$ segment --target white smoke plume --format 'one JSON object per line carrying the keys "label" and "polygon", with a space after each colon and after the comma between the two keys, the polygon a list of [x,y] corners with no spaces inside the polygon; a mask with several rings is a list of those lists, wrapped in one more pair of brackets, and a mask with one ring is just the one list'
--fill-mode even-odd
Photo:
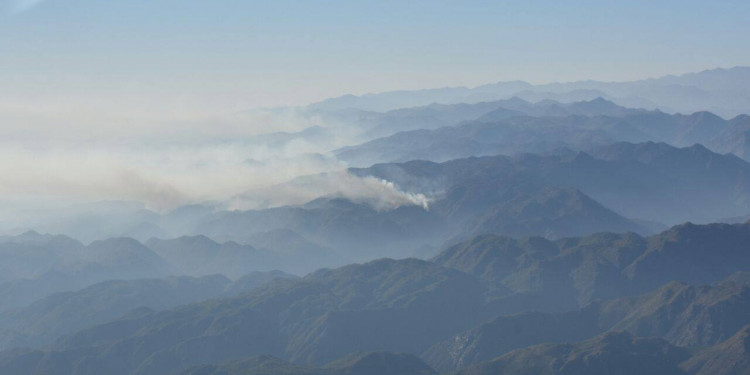
{"label": "white smoke plume", "polygon": [[342,197],[358,203],[366,203],[379,210],[389,210],[404,206],[419,206],[428,211],[430,200],[425,194],[406,192],[402,191],[392,182],[370,176],[364,177],[359,177],[344,171],[302,177],[286,183],[258,189],[251,190],[237,197],[231,201],[231,208],[241,210],[273,207],[287,205],[297,205],[306,203],[319,197]]}

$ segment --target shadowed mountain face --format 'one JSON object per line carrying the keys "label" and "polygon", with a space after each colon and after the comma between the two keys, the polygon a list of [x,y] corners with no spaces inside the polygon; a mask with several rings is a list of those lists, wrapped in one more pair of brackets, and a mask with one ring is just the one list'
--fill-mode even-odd
{"label": "shadowed mountain face", "polygon": [[104,323],[118,318],[126,312],[139,307],[147,306],[153,309],[164,309],[187,303],[195,302],[221,295],[231,280],[221,276],[196,279],[186,277],[180,278],[124,281],[108,281],[74,292],[58,293],[42,299],[22,309],[0,315],[0,326],[4,331],[3,348],[16,347],[37,347],[43,344],[48,344],[58,337],[98,324]]}
{"label": "shadowed mountain face", "polygon": [[722,343],[699,352],[681,366],[688,372],[692,374],[703,375],[716,374],[739,375],[748,374],[750,371],[750,325],[748,325],[731,338]]}
{"label": "shadowed mountain face", "polygon": [[326,370],[298,365],[277,358],[266,356],[259,356],[240,361],[233,362],[222,365],[202,365],[194,366],[181,372],[180,375],[274,375],[278,374],[297,375],[326,375],[330,374]]}
{"label": "shadowed mountain face", "polygon": [[527,197],[519,197],[509,202],[493,207],[481,216],[470,221],[469,226],[473,233],[503,233],[519,236],[540,235],[551,238],[586,235],[592,232],[611,231],[615,232],[630,231],[645,233],[650,232],[647,228],[627,219],[608,209],[576,189],[544,189]]}
{"label": "shadowed mountain face", "polygon": [[609,299],[631,294],[646,292],[676,279],[697,285],[717,282],[738,271],[750,269],[747,244],[750,239],[750,224],[714,224],[702,226],[685,224],[646,239],[635,234],[599,234],[587,237],[562,239],[554,242],[539,237],[517,240],[491,235],[480,236],[449,248],[433,259],[436,263],[463,271],[485,280],[496,290],[510,290],[518,293],[543,294],[534,298],[560,308],[583,305],[597,299]]}
{"label": "shadowed mountain face", "polygon": [[598,305],[600,311],[599,320],[602,327],[617,322],[608,329],[627,331],[640,336],[655,336],[662,337],[676,345],[691,347],[701,347],[717,344],[729,338],[750,321],[747,310],[750,305],[750,284],[733,282],[729,280],[714,286],[690,286],[683,283],[673,282],[649,294],[604,302]]}
{"label": "shadowed mountain face", "polygon": [[171,277],[163,279],[147,279],[124,281],[105,281],[77,291],[57,293],[39,300],[23,308],[0,313],[0,347],[5,349],[13,347],[41,347],[50,344],[59,337],[86,328],[111,321],[136,308],[146,308],[154,310],[161,310],[185,304],[197,302],[213,298],[232,296],[249,291],[277,278],[289,278],[293,276],[279,272],[249,274],[234,282],[224,276],[216,275],[197,278],[189,277]]}
{"label": "shadowed mountain face", "polygon": [[750,357],[748,350],[748,338],[750,331],[747,326],[734,336],[722,343],[711,347],[698,350],[692,357],[689,350],[668,344],[665,340],[654,338],[637,338],[626,333],[610,332],[589,340],[575,344],[544,344],[514,351],[487,362],[469,367],[456,373],[458,375],[504,374],[597,374],[605,373],[624,374],[671,374],[680,375],[695,374],[699,375],[716,374],[736,375],[747,374]]}
{"label": "shadowed mountain face", "polygon": [[497,318],[435,345],[423,354],[423,358],[436,369],[442,371],[452,371],[472,366],[487,361],[516,349],[543,343],[559,343],[583,340],[608,331],[624,331],[634,335],[648,337],[660,337],[675,345],[686,347],[704,347],[712,345],[719,345],[742,329],[750,320],[747,310],[750,305],[750,284],[736,282],[734,276],[718,285],[697,287],[677,282],[670,283],[650,293],[638,296],[593,303],[580,310],[556,314],[539,312],[525,313]]}
{"label": "shadowed mountain face", "polygon": [[750,160],[750,116],[745,114],[735,117],[729,121],[729,126],[726,130],[710,139],[707,145],[713,149],[720,150],[726,152],[730,152],[746,160]]}
{"label": "shadowed mountain face", "polygon": [[369,175],[392,181],[405,191],[429,193],[436,198],[430,209],[455,220],[474,212],[488,209],[492,202],[507,202],[515,199],[526,200],[528,196],[546,187],[565,188],[574,187],[606,207],[624,216],[672,224],[688,221],[705,222],[733,216],[745,215],[750,209],[750,164],[734,156],[716,154],[700,146],[677,148],[661,143],[618,143],[594,149],[587,153],[564,152],[550,156],[526,155],[513,158],[503,156],[461,159],[439,164],[421,161],[398,164],[381,164],[365,169],[352,169],[353,173],[364,176]]}
{"label": "shadowed mountain face", "polygon": [[509,316],[502,316],[449,339],[439,342],[425,352],[422,357],[430,366],[443,373],[449,373],[491,360],[513,350],[543,343],[551,343],[574,342],[583,340],[603,332],[596,324],[596,315],[588,311],[559,314],[532,312]]}
{"label": "shadowed mountain face", "polygon": [[602,336],[577,344],[546,344],[512,352],[487,363],[468,368],[457,373],[459,375],[485,375],[496,374],[529,375],[536,374],[545,375],[568,374],[572,375],[601,374],[624,374],[682,375],[686,373],[679,368],[680,363],[689,357],[689,352],[681,348],[675,347],[660,339],[635,338],[629,335],[620,333],[609,333]]}
{"label": "shadowed mountain face", "polygon": [[271,357],[257,357],[220,366],[210,365],[197,366],[183,371],[179,375],[279,375],[283,374],[294,375],[380,375],[384,374],[393,375],[436,375],[437,373],[415,357],[407,355],[380,352],[376,353],[357,354],[344,357],[321,368],[304,367]]}
{"label": "shadowed mountain face", "polygon": [[[670,114],[630,110],[602,100],[571,104],[565,108],[592,107],[587,110],[565,111],[562,106],[549,104],[547,108],[560,108],[560,113],[541,113],[533,111],[520,115],[498,110],[487,114],[474,121],[441,128],[406,131],[335,151],[338,157],[356,166],[366,166],[376,163],[415,160],[445,161],[457,158],[500,154],[511,155],[524,153],[549,152],[562,147],[583,150],[616,142],[664,142],[680,147],[692,146],[697,143],[706,145],[716,152],[731,153],[743,158],[748,146],[745,137],[748,130],[747,116],[739,116],[731,120],[725,120],[709,112],[697,112],[691,115]],[[535,105],[544,107],[543,102]]]}

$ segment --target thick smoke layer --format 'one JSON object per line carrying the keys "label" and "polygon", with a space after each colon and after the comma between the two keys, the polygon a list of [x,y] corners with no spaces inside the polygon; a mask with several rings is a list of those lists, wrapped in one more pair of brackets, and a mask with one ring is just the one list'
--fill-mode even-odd
{"label": "thick smoke layer", "polygon": [[[260,110],[219,117],[161,124],[148,131],[139,126],[102,125],[102,132],[88,133],[75,126],[54,126],[50,123],[13,121],[3,129],[0,144],[0,194],[5,200],[0,205],[7,213],[9,209],[45,208],[108,200],[140,202],[153,211],[165,212],[184,205],[208,202],[236,209],[252,209],[304,203],[319,197],[335,195],[370,204],[379,209],[389,209],[404,205],[428,206],[425,196],[404,193],[387,181],[356,177],[343,172],[348,166],[331,155],[330,151],[356,141],[357,128],[355,124],[327,123],[317,116],[293,109],[285,110]],[[35,208],[34,202],[44,202]]]}
{"label": "thick smoke layer", "polygon": [[236,144],[213,144],[182,146],[159,146],[147,149],[123,147],[116,149],[90,148],[76,149],[70,146],[39,150],[5,144],[0,151],[0,192],[4,197],[31,196],[53,197],[63,200],[134,200],[146,203],[148,207],[160,211],[172,209],[178,206],[208,200],[222,200],[252,188],[257,188],[280,183],[307,173],[318,173],[345,168],[342,164],[333,159],[317,155],[308,155],[261,157],[268,151]]}

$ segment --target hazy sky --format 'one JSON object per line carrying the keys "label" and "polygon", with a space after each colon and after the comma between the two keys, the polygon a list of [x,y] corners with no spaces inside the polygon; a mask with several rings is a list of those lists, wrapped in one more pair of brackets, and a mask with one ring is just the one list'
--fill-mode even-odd
{"label": "hazy sky", "polygon": [[0,0],[5,11],[0,18],[0,112],[8,116],[37,112],[53,117],[63,113],[95,116],[162,116],[169,118],[263,106],[301,104],[346,93],[362,93],[398,89],[482,84],[495,81],[521,79],[537,83],[586,79],[627,80],[720,67],[750,65],[750,21],[750,0],[610,1],[382,1],[113,0]]}

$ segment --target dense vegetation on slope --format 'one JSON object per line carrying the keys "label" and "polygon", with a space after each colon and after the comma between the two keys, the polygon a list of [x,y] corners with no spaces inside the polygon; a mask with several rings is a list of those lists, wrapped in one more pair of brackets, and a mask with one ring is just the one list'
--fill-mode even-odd
{"label": "dense vegetation on slope", "polygon": [[436,375],[437,373],[415,357],[402,354],[395,354],[384,352],[374,353],[356,353],[332,362],[321,368],[313,368],[296,365],[276,358],[263,356],[221,365],[208,365],[196,366],[180,373],[180,375],[381,375],[385,374],[392,375]]}
{"label": "dense vegetation on slope", "polygon": [[741,330],[750,320],[750,284],[730,278],[715,286],[692,286],[678,282],[672,282],[652,292],[643,295],[606,301],[596,301],[579,310],[562,313],[531,312],[508,316],[502,316],[436,344],[423,354],[423,358],[436,369],[443,371],[452,371],[488,361],[516,349],[544,343],[559,343],[579,341],[607,331],[626,332],[636,336],[661,337],[672,344],[687,347],[702,347],[719,344]]}
{"label": "dense vegetation on slope", "polygon": [[526,201],[531,196],[551,188],[575,188],[610,209],[626,217],[676,224],[688,221],[703,222],[744,215],[750,210],[750,164],[735,156],[716,154],[699,145],[685,148],[678,148],[662,143],[618,143],[583,152],[562,151],[549,155],[528,154],[515,157],[500,156],[460,159],[442,163],[415,161],[399,164],[382,164],[364,169],[352,169],[353,173],[363,176],[373,176],[394,182],[403,190],[413,192],[431,192],[435,199],[430,210],[455,220],[486,212],[500,204]]}
{"label": "dense vegetation on slope", "polygon": [[[160,311],[140,309],[118,319],[73,333],[57,342],[50,350],[13,350],[0,354],[0,370],[47,374],[158,374],[175,372],[206,363],[218,364],[258,355],[270,355],[300,364],[320,366],[355,351],[365,352],[383,350],[421,355],[439,370],[449,370],[479,364],[516,348],[547,342],[576,342],[607,331],[627,331],[635,335],[663,337],[664,343],[639,339],[615,340],[626,361],[638,362],[642,346],[671,354],[671,344],[692,347],[719,345],[750,323],[750,293],[745,274],[731,274],[749,268],[745,262],[750,224],[717,224],[705,226],[683,225],[647,239],[633,234],[605,234],[552,241],[537,237],[518,240],[485,235],[447,249],[433,263],[414,259],[377,261],[330,270],[323,269],[300,279],[277,280],[241,296],[213,300]],[[647,294],[623,298],[659,286],[662,279],[682,278],[699,283],[719,281],[730,276],[729,280],[714,286],[696,286],[673,282]],[[582,347],[568,346],[561,352],[572,364],[579,354],[600,350],[594,340]],[[497,363],[512,369],[524,357],[508,357]],[[658,359],[654,368],[671,370],[674,361]],[[551,358],[552,354],[546,349],[524,355]],[[537,308],[538,313],[510,314]],[[696,264],[709,264],[699,273]],[[574,311],[556,313],[567,306]],[[599,301],[603,296],[617,299]],[[660,270],[664,262],[672,266]],[[537,361],[543,368],[546,360]]]}
{"label": "dense vegetation on slope", "polygon": [[685,375],[678,365],[689,357],[688,351],[674,346],[661,339],[645,338],[635,338],[627,334],[617,333],[609,333],[599,337],[575,344],[545,344],[515,351],[486,363],[474,366],[458,372],[457,375],[486,375],[497,374],[520,375],[580,375],[609,374],[680,375]]}

